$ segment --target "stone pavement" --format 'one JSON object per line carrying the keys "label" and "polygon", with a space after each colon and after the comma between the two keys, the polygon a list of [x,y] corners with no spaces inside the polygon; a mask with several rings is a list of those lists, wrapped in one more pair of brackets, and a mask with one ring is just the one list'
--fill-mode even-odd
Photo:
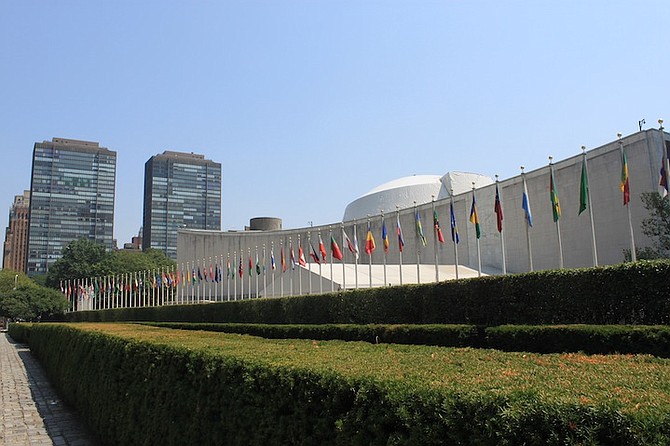
{"label": "stone pavement", "polygon": [[16,343],[5,333],[0,333],[0,446],[46,445],[63,446],[93,446],[98,444],[90,433],[77,418],[76,414],[65,406],[47,380],[41,367],[26,345]]}

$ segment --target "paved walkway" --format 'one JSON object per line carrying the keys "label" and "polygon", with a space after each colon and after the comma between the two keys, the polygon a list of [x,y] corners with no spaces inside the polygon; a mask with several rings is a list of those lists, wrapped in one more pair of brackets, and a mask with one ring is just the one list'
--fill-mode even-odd
{"label": "paved walkway", "polygon": [[47,380],[41,367],[26,345],[16,343],[5,333],[0,333],[0,445],[13,446],[33,445],[46,446],[93,446],[97,444],[72,411],[65,407]]}

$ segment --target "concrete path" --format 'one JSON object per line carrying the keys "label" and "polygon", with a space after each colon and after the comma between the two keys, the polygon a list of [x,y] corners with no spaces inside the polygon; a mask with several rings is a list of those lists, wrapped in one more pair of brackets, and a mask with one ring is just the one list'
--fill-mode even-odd
{"label": "concrete path", "polygon": [[46,446],[93,446],[98,444],[72,411],[65,407],[47,380],[41,367],[26,345],[16,343],[5,333],[0,333],[0,445],[13,446],[33,445]]}

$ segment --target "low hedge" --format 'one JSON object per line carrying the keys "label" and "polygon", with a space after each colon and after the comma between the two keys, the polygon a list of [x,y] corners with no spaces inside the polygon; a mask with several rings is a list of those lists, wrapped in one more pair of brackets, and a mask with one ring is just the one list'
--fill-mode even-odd
{"label": "low hedge", "polygon": [[282,298],[274,298],[207,304],[76,312],[68,313],[65,317],[67,321],[151,321],[292,324],[461,324],[491,326],[510,324],[523,325],[568,324],[618,324],[663,325],[670,323],[670,261],[641,261],[613,266],[581,269],[557,270],[467,279],[426,284],[363,289],[324,294]]}
{"label": "low hedge", "polygon": [[269,340],[231,334],[190,332],[127,324],[68,325],[36,324],[30,327],[29,343],[62,397],[76,407],[104,444],[129,445],[229,444],[234,445],[411,445],[415,444],[540,445],[588,444],[627,445],[664,445],[670,443],[670,395],[666,383],[670,381],[670,363],[648,357],[592,357],[503,353],[490,350],[452,349],[418,346],[394,346],[359,343]]}
{"label": "low hedge", "polygon": [[165,328],[247,334],[266,338],[334,340],[457,347],[491,348],[506,351],[546,353],[581,352],[591,354],[647,354],[670,359],[670,326],[626,326],[622,325],[606,326],[571,325],[557,326],[521,326],[509,325],[493,327],[480,327],[472,325],[332,325],[223,324],[209,323],[144,323]]}

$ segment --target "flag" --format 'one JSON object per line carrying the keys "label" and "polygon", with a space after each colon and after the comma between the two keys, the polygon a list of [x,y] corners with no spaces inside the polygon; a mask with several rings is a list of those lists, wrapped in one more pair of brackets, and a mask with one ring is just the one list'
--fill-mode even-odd
{"label": "flag", "polygon": [[276,266],[274,254],[273,250],[271,250],[271,269],[274,270],[276,269]]}
{"label": "flag", "polygon": [[295,258],[294,250],[292,246],[292,244],[290,244],[290,260],[292,269],[294,270],[296,265]]}
{"label": "flag", "polygon": [[416,228],[417,236],[421,242],[422,245],[425,246],[427,245],[426,239],[423,232],[422,227],[420,216],[420,214],[417,209],[415,213]]}
{"label": "flag", "polygon": [[197,272],[198,280],[201,281],[203,280],[203,276],[200,266],[198,266]]}
{"label": "flag", "polygon": [[402,230],[399,218],[399,212],[397,215],[396,228],[396,232],[398,239],[399,252],[403,253],[404,243],[405,245],[404,240],[402,232]]}
{"label": "flag", "polygon": [[339,247],[331,233],[331,248],[332,256],[337,259],[341,261],[343,260],[343,254]]}
{"label": "flag", "polygon": [[388,253],[389,245],[389,239],[385,222],[385,220],[382,220],[382,235],[383,245],[385,253]]}
{"label": "flag", "polygon": [[588,202],[589,188],[588,181],[587,166],[585,157],[584,156],[582,165],[580,187],[580,201],[578,215],[588,208]]}
{"label": "flag", "polygon": [[369,221],[368,222],[367,235],[366,237],[365,250],[368,255],[371,255],[372,253],[376,248],[376,247],[373,235],[371,229],[371,225]]}
{"label": "flag", "polygon": [[527,188],[527,186],[524,179],[523,185],[524,189],[523,191],[522,204],[522,208],[525,212],[525,218],[529,227],[532,227],[532,215],[529,200]]}
{"label": "flag", "polygon": [[253,266],[253,261],[251,255],[249,255],[248,264],[248,272],[249,276],[252,276]]}
{"label": "flag", "polygon": [[355,255],[356,259],[358,259],[358,254],[357,245],[354,244],[350,239],[347,234],[343,230],[344,237],[347,244],[347,246],[350,252]]}
{"label": "flag", "polygon": [[320,260],[318,255],[310,240],[309,242],[311,251],[310,254],[310,255],[315,262],[315,263],[320,264]]}
{"label": "flag", "polygon": [[233,278],[234,276],[234,272],[232,271],[230,259],[229,257],[227,260],[227,278]]}
{"label": "flag", "polygon": [[304,254],[303,249],[301,245],[299,245],[299,254],[298,259],[300,267],[301,266],[306,266],[306,260]]}
{"label": "flag", "polygon": [[433,219],[434,227],[436,232],[437,238],[440,243],[444,243],[445,241],[443,234],[441,230],[438,218],[438,215],[436,210],[434,210],[433,213]]}
{"label": "flag", "polygon": [[478,215],[476,207],[476,200],[473,191],[473,197],[470,214],[469,220],[475,226],[476,238],[479,239],[481,235],[480,223],[479,222]]}
{"label": "flag", "polygon": [[659,185],[663,187],[662,197],[665,197],[668,193],[669,190],[668,179],[669,172],[666,172],[666,165],[668,158],[668,152],[670,152],[670,144],[668,144],[668,141],[664,141],[664,146],[663,148],[664,152],[661,161],[660,178]]}
{"label": "flag", "polygon": [[556,222],[560,219],[561,212],[559,200],[556,192],[556,188],[554,179],[553,168],[550,172],[550,200],[552,204],[552,208],[553,218],[554,222]]}
{"label": "flag", "polygon": [[321,256],[322,260],[325,262],[327,258],[327,252],[325,248],[324,244],[321,237],[321,235],[319,232],[319,249]]}
{"label": "flag", "polygon": [[359,257],[359,251],[360,253],[359,246],[357,236],[357,232],[355,226],[354,229],[354,238],[353,242],[354,244],[355,256],[357,260]]}
{"label": "flag", "polygon": [[498,185],[496,181],[496,189],[495,200],[494,211],[496,215],[497,229],[500,234],[502,232],[503,212],[499,192]]}
{"label": "flag", "polygon": [[285,254],[283,246],[281,248],[280,256],[280,260],[282,268],[282,272],[286,272],[287,267],[286,265],[286,261]]}
{"label": "flag", "polygon": [[261,273],[261,267],[258,256],[257,254],[256,259],[256,263],[255,267],[257,275],[260,275]]}
{"label": "flag", "polygon": [[459,237],[458,230],[456,222],[454,210],[453,206],[453,202],[451,202],[450,205],[450,219],[451,231],[452,241],[457,244],[458,244],[460,240]]}
{"label": "flag", "polygon": [[240,278],[240,280],[243,276],[243,271],[244,273],[243,266],[243,261],[242,254],[240,254],[240,257],[238,270],[238,274]]}
{"label": "flag", "polygon": [[630,200],[630,189],[628,169],[627,160],[625,152],[622,152],[622,159],[621,178],[620,187],[623,194],[623,204],[624,206],[628,204]]}

